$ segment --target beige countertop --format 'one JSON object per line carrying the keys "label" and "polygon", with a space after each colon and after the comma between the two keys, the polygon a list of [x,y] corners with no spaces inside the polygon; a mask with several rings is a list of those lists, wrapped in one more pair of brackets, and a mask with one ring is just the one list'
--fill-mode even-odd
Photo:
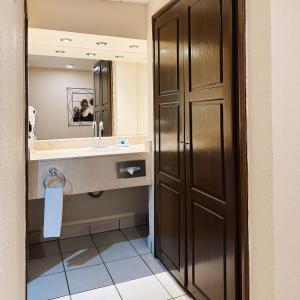
{"label": "beige countertop", "polygon": [[105,156],[125,154],[133,154],[140,153],[149,152],[145,144],[138,144],[126,146],[120,146],[116,145],[100,147],[88,147],[74,148],[60,149],[38,150],[31,151],[30,158],[31,161],[45,161],[63,159],[69,159],[90,157]]}
{"label": "beige countertop", "polygon": [[[119,146],[119,137],[106,137],[102,139],[102,147],[99,147],[99,139],[95,138],[37,141],[33,141],[30,146],[29,178],[29,199],[36,199],[44,197],[45,189],[43,183],[44,178],[48,175],[50,169],[55,168],[66,177],[66,185],[64,188],[64,195],[68,195],[86,193],[90,192],[150,185],[152,184],[152,143],[144,136],[127,137],[129,147]],[[142,177],[120,178],[117,175],[117,162],[125,162],[136,161],[144,159],[146,168],[146,175]]]}

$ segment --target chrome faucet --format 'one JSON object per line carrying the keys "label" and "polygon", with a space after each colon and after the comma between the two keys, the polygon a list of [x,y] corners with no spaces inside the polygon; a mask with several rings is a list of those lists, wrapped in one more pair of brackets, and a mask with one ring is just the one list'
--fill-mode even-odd
{"label": "chrome faucet", "polygon": [[100,147],[104,147],[102,139],[102,131],[104,130],[104,126],[103,121],[100,121],[98,126],[100,127],[98,127],[99,131],[99,142],[97,146]]}
{"label": "chrome faucet", "polygon": [[97,123],[98,122],[94,121],[92,123],[92,135],[93,137],[97,137]]}

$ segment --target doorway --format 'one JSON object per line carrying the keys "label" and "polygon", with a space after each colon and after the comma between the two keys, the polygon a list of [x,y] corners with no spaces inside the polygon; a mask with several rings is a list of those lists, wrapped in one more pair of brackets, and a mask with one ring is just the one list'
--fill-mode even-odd
{"label": "doorway", "polygon": [[[239,1],[234,8],[234,27],[233,31],[235,37],[234,41],[235,45],[232,50],[236,55],[236,59],[233,63],[233,69],[236,71],[235,76],[236,82],[234,92],[238,100],[234,108],[236,118],[235,122],[236,136],[235,134],[236,142],[239,146],[236,153],[236,173],[238,174],[237,197],[240,201],[237,207],[238,212],[237,227],[237,238],[236,243],[238,255],[237,264],[238,281],[242,287],[237,293],[240,295],[240,299],[247,299],[248,269],[248,242],[247,238],[248,234],[247,223],[247,178],[246,131],[245,106],[245,80],[244,76],[245,70],[244,59],[245,55],[244,42],[244,10],[243,1]],[[175,261],[175,266],[179,261],[183,264],[178,268],[171,266],[172,262],[167,262],[168,258],[162,258],[163,261],[181,283],[186,286],[186,275],[185,262],[186,264],[185,244],[179,242],[181,249],[179,256],[175,253],[171,254],[172,261]],[[165,199],[168,199],[170,203],[175,200],[181,203],[181,199],[185,193],[185,178],[181,178],[182,182],[168,182],[160,186]],[[161,114],[166,121],[170,118],[180,123],[185,116],[181,112],[177,113],[179,105],[185,104],[171,100],[166,110],[162,109]],[[181,136],[183,143],[179,147],[180,156],[184,158],[179,163],[179,168],[182,168],[182,163],[185,159],[184,147],[188,148],[188,143],[185,142],[185,131],[175,132],[174,128],[169,128],[169,132],[164,133],[164,138],[169,139],[168,133],[172,132],[175,137]],[[168,153],[164,160],[168,164],[165,168],[165,171],[176,174],[176,165],[173,165],[169,153]],[[160,17],[163,13],[179,1],[173,1],[153,17],[154,21]],[[165,82],[161,82],[163,88],[172,90],[172,83],[168,77]],[[177,236],[179,240],[185,239],[187,228],[181,228],[180,235]],[[172,234],[173,227],[166,224],[165,230],[168,234]],[[184,205],[174,213],[181,214],[187,209]],[[172,244],[165,243],[164,247],[173,251]],[[175,83],[181,88],[184,83]],[[192,5],[198,1],[191,1]],[[179,187],[179,195],[177,192],[177,187]],[[185,217],[181,216],[183,223]],[[184,42],[180,47],[184,48]],[[160,242],[156,239],[158,246]],[[175,183],[175,188],[171,185]],[[171,161],[169,165],[167,160]],[[164,96],[168,96],[166,92]]]}

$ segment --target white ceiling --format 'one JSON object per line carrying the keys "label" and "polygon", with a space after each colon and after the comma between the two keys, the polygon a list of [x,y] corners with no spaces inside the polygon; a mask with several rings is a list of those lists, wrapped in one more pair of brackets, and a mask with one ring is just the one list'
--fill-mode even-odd
{"label": "white ceiling", "polygon": [[92,71],[93,67],[97,62],[99,60],[87,59],[72,58],[66,57],[44,56],[40,55],[29,55],[28,62],[30,67],[52,68],[60,69],[62,68],[66,68],[66,65],[73,65],[75,70],[85,70]]}
{"label": "white ceiling", "polygon": [[[74,69],[80,69],[84,70],[88,68],[97,61],[102,60],[133,62],[147,62],[147,40],[122,38],[118,37],[94,35],[88,34],[43,29],[33,28],[29,28],[28,35],[28,50],[30,59],[29,62],[31,66],[46,67],[53,67],[58,68],[61,64],[61,67],[65,67],[66,64],[74,64]],[[72,41],[68,43],[63,43],[60,39],[62,38],[70,38]],[[107,43],[107,45],[96,45],[100,41]],[[131,49],[129,45],[137,45],[138,48]],[[93,53],[96,55],[90,57],[85,54],[88,53]],[[61,54],[55,52],[59,49],[65,52]],[[124,56],[121,58],[116,58],[116,56]]]}

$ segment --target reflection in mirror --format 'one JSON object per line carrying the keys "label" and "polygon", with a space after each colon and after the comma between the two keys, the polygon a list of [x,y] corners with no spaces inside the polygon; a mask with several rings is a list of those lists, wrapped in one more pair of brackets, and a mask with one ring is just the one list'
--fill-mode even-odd
{"label": "reflection in mirror", "polygon": [[46,29],[29,28],[28,38],[29,42],[28,48],[29,56],[29,119],[30,123],[29,128],[31,137],[35,136],[39,140],[77,138],[99,136],[99,123],[103,122],[103,136],[148,135],[147,71],[147,44],[146,40],[119,37],[94,35],[82,33],[69,32]]}

